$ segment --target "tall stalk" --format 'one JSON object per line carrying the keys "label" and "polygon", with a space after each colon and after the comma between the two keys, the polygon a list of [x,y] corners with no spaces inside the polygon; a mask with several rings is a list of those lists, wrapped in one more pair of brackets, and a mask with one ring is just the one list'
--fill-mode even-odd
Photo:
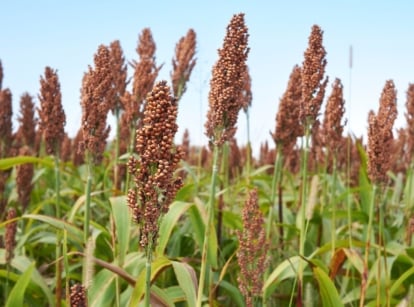
{"label": "tall stalk", "polygon": [[[59,307],[61,306],[62,290],[62,283],[61,279],[62,275],[61,255],[61,248],[62,250],[61,241],[61,235],[59,231],[56,236],[56,262],[55,266],[56,274],[56,306]],[[56,215],[56,219],[60,219],[61,215],[60,204],[60,178],[59,155],[59,151],[60,150],[56,149],[54,159],[55,185],[56,201],[55,205]]]}
{"label": "tall stalk", "polygon": [[[304,148],[302,145],[302,152],[301,177],[302,182],[301,193],[301,202],[299,215],[300,217],[300,226],[299,251],[299,255],[305,257],[305,245],[307,228],[306,221],[306,208],[307,184],[307,170],[309,154],[310,126],[307,122],[305,128],[305,141]],[[298,285],[300,294],[299,299],[302,300],[303,286],[304,262],[300,260],[299,264],[298,275],[299,281]]]}
{"label": "tall stalk", "polygon": [[144,306],[146,307],[150,307],[151,287],[151,273],[152,253],[152,235],[150,235],[149,240],[149,244],[147,245],[146,252],[146,264],[145,269],[146,267],[145,293]]}
{"label": "tall stalk", "polygon": [[[214,212],[216,188],[216,184],[218,172],[219,150],[219,146],[214,144],[213,158],[210,193],[209,200],[207,206],[207,222],[205,223],[205,227],[203,247],[202,253],[200,274],[197,299],[196,307],[202,307],[202,302],[203,292],[205,284],[206,275],[208,263],[207,258],[208,243],[210,239],[212,226],[214,228]],[[206,286],[209,288],[209,285]]]}
{"label": "tall stalk", "polygon": [[[371,243],[371,239],[373,230],[373,225],[375,206],[375,202],[377,189],[377,185],[373,184],[372,194],[371,196],[369,210],[369,218],[367,227],[366,240],[364,258],[364,266],[366,270],[368,270],[369,262],[369,256]],[[368,287],[367,280],[368,276],[364,277],[363,277],[362,283],[361,286],[360,307],[363,307],[364,305],[366,293]]]}

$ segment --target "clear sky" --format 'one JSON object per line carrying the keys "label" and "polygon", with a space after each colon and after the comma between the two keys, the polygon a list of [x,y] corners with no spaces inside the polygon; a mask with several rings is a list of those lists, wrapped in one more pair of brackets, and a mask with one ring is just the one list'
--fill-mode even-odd
{"label": "clear sky", "polygon": [[[138,56],[135,50],[142,28],[150,27],[157,46],[156,59],[158,64],[164,63],[158,79],[170,80],[171,62],[176,42],[192,27],[197,33],[197,63],[179,107],[179,141],[185,128],[189,128],[191,142],[197,144],[208,144],[204,132],[204,124],[208,107],[208,93],[212,67],[217,59],[217,49],[221,47],[227,26],[233,14],[243,12],[249,31],[250,52],[248,62],[252,80],[253,101],[251,111],[251,137],[256,150],[260,143],[270,139],[269,132],[274,130],[276,113],[279,100],[285,90],[290,72],[295,64],[301,64],[312,24],[317,24],[324,30],[324,45],[327,52],[327,74],[330,79],[326,95],[330,94],[332,81],[337,77],[343,82],[346,102],[348,126],[347,130],[359,136],[365,134],[369,109],[377,110],[380,95],[386,80],[393,79],[398,91],[398,105],[399,115],[396,127],[403,126],[407,85],[414,82],[414,1],[349,0],[311,1],[251,1],[244,0],[176,1],[99,1],[95,0],[49,1],[2,1],[0,24],[0,56],[4,71],[3,88],[9,87],[13,94],[14,119],[18,115],[20,95],[28,91],[38,104],[39,80],[46,66],[57,69],[61,85],[63,104],[67,118],[66,130],[72,137],[79,128],[81,115],[80,92],[82,77],[88,66],[93,64],[93,56],[100,44],[107,44],[116,39],[120,40],[127,60],[137,60]],[[240,144],[246,143],[246,121],[242,112],[239,119],[237,136]],[[351,44],[353,48],[353,68],[349,68],[349,51]],[[128,67],[128,74],[132,76],[132,68]]]}

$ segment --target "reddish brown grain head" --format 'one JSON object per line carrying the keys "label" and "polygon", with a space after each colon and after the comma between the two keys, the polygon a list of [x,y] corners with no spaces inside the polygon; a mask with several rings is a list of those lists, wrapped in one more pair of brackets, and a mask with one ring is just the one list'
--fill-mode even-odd
{"label": "reddish brown grain head", "polygon": [[177,191],[181,186],[181,180],[174,178],[174,173],[182,157],[182,151],[174,145],[174,138],[178,128],[176,123],[177,113],[177,103],[170,93],[170,89],[164,80],[155,85],[154,89],[147,95],[147,106],[143,120],[143,125],[136,132],[136,152],[140,160],[131,157],[128,163],[129,172],[134,176],[135,187],[128,192],[128,204],[132,210],[134,219],[141,227],[141,237],[140,244],[144,247],[155,244],[158,233],[159,217],[168,211],[169,206],[173,200]]}
{"label": "reddish brown grain head", "polygon": [[37,96],[40,102],[39,117],[40,118],[39,127],[41,131],[46,145],[46,149],[49,154],[56,154],[60,152],[61,142],[64,136],[64,127],[66,123],[66,117],[62,106],[60,84],[57,71],[49,67],[46,67],[44,75],[40,79],[40,94]]}
{"label": "reddish brown grain head", "polygon": [[113,76],[111,68],[111,61],[109,48],[103,45],[100,45],[97,52],[94,57],[94,68],[89,67],[88,72],[84,75],[81,95],[82,117],[83,147],[92,156],[95,163],[101,163],[106,144],[106,141],[109,134],[110,128],[107,124],[107,116],[109,109],[111,100],[114,96],[114,90],[112,86],[113,82]]}
{"label": "reddish brown grain head", "polygon": [[2,84],[4,75],[3,70],[2,62],[0,59],[0,90],[2,90]]}
{"label": "reddish brown grain head", "polygon": [[135,121],[141,118],[145,107],[143,104],[147,94],[150,92],[154,85],[154,83],[162,66],[157,67],[155,55],[156,45],[149,28],[144,28],[139,38],[139,41],[136,50],[139,56],[139,61],[133,61],[132,64],[134,71],[132,89],[132,101],[133,105],[130,109],[135,110],[133,117]]}
{"label": "reddish brown grain head", "polygon": [[387,172],[390,168],[391,164],[391,153],[393,142],[393,133],[392,131],[395,120],[397,116],[397,95],[395,86],[392,80],[387,80],[380,98],[380,105],[377,115],[372,111],[370,111],[368,121],[368,145],[367,149],[368,157],[368,173],[372,182],[379,183],[387,183]]}
{"label": "reddish brown grain head", "polygon": [[12,128],[13,130],[12,121],[12,114],[13,116],[12,107],[12,94],[9,89],[5,89],[0,91],[0,158],[8,157],[11,151],[11,144],[13,139]]}
{"label": "reddish brown grain head", "polygon": [[86,290],[84,286],[78,283],[75,283],[70,289],[70,306],[73,307],[87,307],[88,305],[87,298],[87,294]]}
{"label": "reddish brown grain head", "polygon": [[239,286],[241,292],[245,298],[247,306],[252,306],[251,303],[254,297],[260,297],[262,292],[263,283],[266,266],[266,256],[268,248],[264,226],[264,220],[263,215],[259,209],[257,191],[252,189],[244,206],[242,214],[243,230],[237,233],[240,245],[237,254],[238,261],[240,268],[240,273],[238,278]]}
{"label": "reddish brown grain head", "polygon": [[276,114],[276,125],[275,130],[272,136],[277,146],[282,146],[286,150],[294,146],[298,137],[303,135],[303,129],[300,120],[300,111],[302,92],[301,84],[302,76],[301,69],[297,64],[292,70],[287,87],[279,103],[278,110]]}
{"label": "reddish brown grain head", "polygon": [[114,96],[112,100],[108,100],[110,109],[114,114],[117,110],[124,109],[121,99],[125,92],[127,84],[127,66],[125,62],[125,59],[121,45],[119,40],[116,40],[111,43],[109,47],[110,53],[110,64],[112,75],[112,82],[113,82],[112,86],[114,90]]}
{"label": "reddish brown grain head", "polygon": [[245,24],[244,18],[244,14],[238,14],[233,16],[227,28],[227,32],[221,49],[219,49],[219,58],[213,68],[212,77],[210,82],[209,103],[209,107],[206,124],[205,123],[206,133],[212,144],[220,145],[229,140],[233,137],[236,131],[236,125],[239,111],[242,107],[240,96],[243,90],[244,82],[243,77],[247,68],[246,63],[248,52],[248,30]]}
{"label": "reddish brown grain head", "polygon": [[180,39],[176,46],[175,51],[175,55],[172,61],[173,70],[171,74],[172,85],[174,96],[178,101],[186,90],[186,85],[189,80],[192,71],[196,63],[196,59],[194,58],[196,51],[196,34],[194,30],[190,29],[185,36]]}
{"label": "reddish brown grain head", "polygon": [[249,107],[251,106],[252,101],[253,97],[251,89],[251,77],[249,71],[249,70],[246,66],[246,69],[243,75],[243,87],[240,98],[241,100],[241,104],[244,112],[247,112]]}
{"label": "reddish brown grain head", "polygon": [[411,163],[414,153],[414,83],[410,83],[408,89],[406,93],[406,111],[405,116],[407,124],[407,155],[406,159],[408,163]]}
{"label": "reddish brown grain head", "polygon": [[[14,257],[14,250],[16,246],[17,221],[11,221],[13,222],[9,222],[6,226],[5,233],[5,239],[6,263],[10,264],[11,261]],[[12,208],[11,207],[8,211],[6,219],[8,221],[12,220],[17,217],[16,209]]]}
{"label": "reddish brown grain head", "polygon": [[[27,164],[21,164],[16,167],[17,171],[16,178],[16,183],[18,195],[18,200],[22,208],[22,212],[24,212],[28,206],[30,202],[31,194],[33,186],[32,181],[34,173],[34,166],[31,162]],[[27,146],[22,146],[19,151],[19,155],[24,156],[28,156],[33,155],[32,150]]]}
{"label": "reddish brown grain head", "polygon": [[32,96],[26,93],[21,96],[20,103],[20,116],[18,117],[19,127],[17,133],[17,138],[20,144],[29,146],[31,149],[35,149],[36,134],[36,130],[37,120],[35,116],[35,106],[33,102]]}
{"label": "reddish brown grain head", "polygon": [[343,131],[344,126],[342,122],[343,116],[345,113],[345,102],[343,98],[343,87],[341,81],[337,78],[334,82],[332,86],[332,92],[328,99],[325,111],[323,124],[322,131],[323,131],[322,140],[325,147],[332,153],[335,153],[342,148],[340,148]]}
{"label": "reddish brown grain head", "polygon": [[323,32],[318,25],[313,25],[310,36],[309,35],[308,47],[304,54],[304,60],[302,66],[302,95],[301,120],[306,124],[313,124],[313,122],[317,120],[324,96],[328,78],[324,78],[325,69],[327,62],[325,58],[326,52],[323,43]]}

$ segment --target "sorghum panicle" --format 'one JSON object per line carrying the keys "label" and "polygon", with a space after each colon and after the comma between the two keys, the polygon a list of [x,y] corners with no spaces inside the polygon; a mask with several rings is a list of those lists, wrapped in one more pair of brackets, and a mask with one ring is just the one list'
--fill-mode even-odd
{"label": "sorghum panicle", "polygon": [[36,134],[36,130],[37,120],[35,116],[35,106],[32,98],[28,93],[24,93],[21,97],[20,102],[20,116],[18,117],[19,127],[17,133],[17,138],[20,144],[29,146],[31,149],[35,149]]}
{"label": "sorghum panicle", "polygon": [[[170,93],[170,89],[164,80],[155,85],[154,89],[147,95],[147,107],[144,114],[143,125],[136,130],[136,152],[140,160],[131,157],[128,163],[128,170],[134,177],[135,188],[129,190],[128,197],[128,203],[132,211],[134,219],[141,227],[141,238],[140,242],[141,246],[146,247],[150,244],[155,244],[158,233],[158,224],[160,216],[168,211],[170,205],[174,198],[177,191],[181,186],[181,178],[175,179],[174,174],[182,157],[182,151],[174,145],[174,138],[178,128],[176,123],[177,115],[177,103]],[[151,238],[154,242],[149,242]]]}
{"label": "sorghum panicle", "polygon": [[0,91],[0,158],[4,158],[9,156],[11,152],[11,147],[13,138],[12,129],[13,129],[12,122],[12,114],[13,116],[12,107],[12,94],[9,89],[5,89]]}
{"label": "sorghum panicle", "polygon": [[253,98],[251,88],[251,78],[248,67],[246,67],[246,69],[243,75],[243,88],[242,90],[240,100],[241,98],[241,104],[244,112],[247,112],[249,107],[251,106],[252,100]]}
{"label": "sorghum panicle", "polygon": [[376,116],[373,111],[370,111],[368,121],[368,145],[367,149],[368,157],[368,174],[371,181],[378,183],[386,183],[387,179],[387,172],[390,168],[391,164],[391,151],[393,143],[393,135],[392,131],[395,120],[397,116],[397,95],[395,86],[392,80],[387,80],[381,95],[379,109]]}
{"label": "sorghum panicle", "polygon": [[4,78],[3,69],[2,62],[0,59],[0,90],[2,90],[2,86],[3,76]]}
{"label": "sorghum panicle", "polygon": [[[31,162],[26,164],[21,164],[17,166],[16,182],[18,195],[18,200],[22,207],[22,211],[24,213],[30,202],[31,194],[33,186],[32,181],[34,173],[34,166]],[[22,146],[19,151],[19,155],[28,156],[32,155],[32,150],[27,146]]]}
{"label": "sorghum panicle", "polygon": [[276,117],[276,125],[274,133],[272,135],[273,139],[277,146],[283,146],[284,150],[284,154],[292,148],[296,143],[297,137],[303,135],[303,129],[301,125],[299,116],[302,96],[301,79],[302,78],[301,69],[298,65],[295,65],[290,75],[287,87],[279,103],[278,110]]}
{"label": "sorghum panicle", "polygon": [[72,140],[68,135],[66,132],[64,135],[64,138],[62,142],[62,146],[61,150],[60,157],[62,161],[67,162],[71,160],[72,154]]}
{"label": "sorghum panicle", "polygon": [[88,307],[86,290],[84,286],[78,283],[72,286],[70,290],[70,306],[73,307]]}
{"label": "sorghum panicle", "polygon": [[301,82],[302,92],[302,102],[300,118],[304,124],[312,123],[317,120],[324,96],[326,86],[328,81],[327,76],[324,80],[325,69],[327,62],[325,58],[326,52],[323,43],[323,32],[318,25],[313,25],[309,38],[308,47],[304,54],[304,60],[302,66],[302,78]]}
{"label": "sorghum panicle", "polygon": [[190,77],[192,71],[196,63],[196,59],[194,58],[196,50],[196,34],[194,30],[190,29],[185,36],[180,39],[176,46],[175,51],[175,56],[172,61],[173,70],[171,74],[172,85],[174,96],[178,101],[186,90],[186,84]]}
{"label": "sorghum panicle", "polygon": [[243,230],[237,232],[240,246],[237,253],[238,261],[240,268],[240,273],[238,278],[239,286],[241,292],[245,298],[247,306],[252,306],[252,299],[255,297],[261,297],[266,266],[266,256],[268,248],[264,226],[264,218],[259,208],[257,190],[252,190],[249,195],[242,212]]}
{"label": "sorghum panicle", "polygon": [[83,137],[83,133],[82,126],[78,131],[73,140],[72,145],[72,162],[74,166],[79,166],[83,164],[84,162],[84,156]]}
{"label": "sorghum panicle", "polygon": [[236,129],[236,125],[239,111],[243,107],[241,101],[240,97],[242,93],[244,84],[244,75],[247,68],[246,63],[248,52],[248,30],[245,24],[244,18],[244,14],[240,13],[233,16],[227,28],[227,32],[221,49],[218,50],[219,58],[213,68],[212,77],[210,82],[209,103],[209,109],[205,126],[207,135],[213,144],[220,145],[229,140],[235,135]]}
{"label": "sorghum panicle", "polygon": [[[10,263],[14,256],[14,250],[16,246],[17,221],[13,221],[13,222],[8,223],[5,228],[5,249],[6,253],[5,260],[6,258],[6,263]],[[17,217],[17,214],[15,209],[14,208],[10,208],[7,213],[7,217],[6,218],[7,220],[11,220]]]}
{"label": "sorghum panicle", "polygon": [[407,155],[406,159],[408,164],[410,164],[412,160],[414,153],[414,83],[410,83],[408,89],[406,93],[406,111],[405,116],[407,124],[407,132],[408,136],[407,141]]}
{"label": "sorghum panicle", "polygon": [[345,102],[343,98],[343,87],[340,79],[336,78],[332,87],[332,93],[328,99],[325,111],[322,130],[323,131],[322,138],[323,143],[326,148],[328,148],[329,152],[334,154],[342,148],[340,148],[343,130],[344,125],[342,123],[342,119],[345,112]]}
{"label": "sorghum panicle", "polygon": [[149,28],[144,28],[139,38],[139,42],[136,50],[139,56],[139,62],[133,61],[132,63],[134,70],[132,89],[132,93],[133,97],[132,101],[133,105],[131,109],[135,110],[133,117],[135,121],[141,118],[145,107],[143,104],[147,94],[150,92],[154,85],[155,81],[162,66],[157,67],[156,64],[155,57],[156,45],[153,39],[151,31]]}
{"label": "sorghum panicle", "polygon": [[82,87],[81,103],[82,109],[82,120],[83,142],[84,149],[93,156],[93,161],[96,163],[101,163],[106,145],[106,141],[109,134],[110,128],[107,124],[107,116],[110,105],[110,101],[114,98],[113,77],[111,66],[111,61],[109,48],[103,45],[100,45],[97,52],[94,57],[94,68],[89,67],[88,72],[84,75]]}
{"label": "sorghum panicle", "polygon": [[37,96],[40,102],[39,117],[40,118],[39,127],[43,135],[46,145],[46,149],[49,154],[55,154],[59,152],[64,135],[64,127],[66,123],[66,119],[61,100],[60,82],[56,71],[49,67],[46,67],[44,77],[41,76],[40,81],[40,94]]}
{"label": "sorghum panicle", "polygon": [[110,110],[115,114],[115,109],[124,109],[121,99],[125,92],[127,84],[127,66],[125,63],[125,59],[122,48],[118,39],[110,43],[109,47],[110,51],[110,64],[111,70],[113,77],[113,82],[112,86],[114,90],[114,95],[113,99],[108,100]]}

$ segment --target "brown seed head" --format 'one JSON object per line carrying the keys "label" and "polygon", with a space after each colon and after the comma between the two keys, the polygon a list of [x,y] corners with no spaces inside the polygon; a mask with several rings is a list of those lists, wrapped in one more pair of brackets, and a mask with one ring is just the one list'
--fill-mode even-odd
{"label": "brown seed head", "polygon": [[213,68],[212,78],[210,82],[209,103],[209,109],[205,126],[207,135],[213,144],[220,145],[229,140],[233,137],[236,131],[236,125],[239,112],[242,106],[240,97],[243,91],[244,81],[243,77],[247,68],[246,63],[248,52],[248,30],[244,21],[244,14],[238,14],[233,16],[227,28],[227,32],[221,49],[218,50],[219,58]]}
{"label": "brown seed head", "polygon": [[26,93],[21,96],[20,103],[20,116],[18,117],[19,127],[17,133],[17,137],[21,145],[28,145],[31,149],[35,149],[37,119],[35,117],[35,108],[32,97],[27,93]]}
{"label": "brown seed head", "polygon": [[194,58],[196,50],[196,34],[194,30],[190,29],[185,36],[180,39],[176,46],[175,51],[175,56],[172,61],[173,69],[171,77],[174,96],[178,101],[186,90],[186,84],[190,77],[192,71],[196,63],[196,59]]}
{"label": "brown seed head", "polygon": [[40,81],[40,93],[38,96],[40,103],[40,109],[38,110],[40,119],[39,123],[39,127],[43,135],[46,145],[47,152],[50,154],[57,154],[60,150],[61,144],[64,134],[64,127],[66,123],[66,119],[61,100],[61,93],[59,79],[56,71],[49,67],[46,67],[44,77],[41,76]]}
{"label": "brown seed head", "polygon": [[407,144],[407,160],[410,164],[414,154],[414,83],[410,83],[406,95],[406,111],[405,116],[407,124],[407,131],[408,135]]}
{"label": "brown seed head", "polygon": [[142,117],[144,108],[143,103],[147,94],[150,92],[154,85],[154,83],[162,66],[156,67],[155,56],[156,45],[153,39],[151,31],[149,28],[144,28],[139,38],[139,42],[136,50],[139,56],[139,62],[133,61],[132,64],[134,70],[132,90],[133,100],[132,99],[133,105],[132,109],[136,110],[133,117],[135,121]]}
{"label": "brown seed head", "polygon": [[342,119],[345,112],[345,102],[343,98],[343,87],[341,81],[337,78],[334,83],[332,87],[332,92],[328,100],[325,111],[323,124],[322,131],[322,142],[325,147],[328,148],[329,152],[336,155],[339,150],[342,150],[340,146],[341,144],[343,129]]}
{"label": "brown seed head", "polygon": [[[6,263],[10,263],[14,256],[14,250],[16,246],[17,221],[12,221],[14,222],[10,222],[6,225],[5,234],[5,243],[6,259]],[[16,209],[12,208],[11,207],[8,211],[6,220],[7,219],[8,221],[17,217]]]}
{"label": "brown seed head", "polygon": [[113,82],[112,86],[114,90],[114,95],[113,99],[108,100],[110,109],[114,114],[117,110],[124,109],[121,99],[125,92],[127,84],[127,66],[125,63],[125,59],[122,48],[120,44],[119,40],[114,40],[110,45],[110,64],[111,70],[113,77]]}
{"label": "brown seed head", "polygon": [[243,75],[243,88],[242,90],[240,100],[241,98],[241,104],[244,112],[246,113],[251,105],[253,97],[252,98],[251,83],[251,79],[248,68],[247,67]]}
{"label": "brown seed head", "polygon": [[[17,166],[17,170],[16,181],[18,196],[18,200],[22,207],[22,212],[25,211],[30,202],[31,194],[33,186],[32,184],[32,180],[34,173],[34,167],[32,163],[26,164],[21,164]],[[22,146],[19,151],[19,155],[24,156],[29,156],[33,154],[31,149],[27,146]]]}
{"label": "brown seed head", "polygon": [[88,306],[86,290],[84,286],[78,283],[72,286],[70,290],[70,306],[73,307],[86,307]]}
{"label": "brown seed head", "polygon": [[109,48],[103,45],[100,45],[97,52],[94,57],[95,68],[89,67],[88,71],[84,76],[83,80],[81,97],[82,115],[83,147],[93,156],[94,163],[101,163],[106,144],[106,140],[109,134],[110,128],[106,122],[110,104],[109,102],[114,96],[114,90],[112,86],[113,82],[113,76],[111,68],[110,55]]}
{"label": "brown seed head", "polygon": [[301,99],[302,95],[301,80],[302,76],[301,69],[298,65],[295,65],[291,73],[287,87],[285,92],[279,103],[278,110],[276,117],[276,123],[275,132],[271,135],[277,146],[283,146],[285,151],[294,146],[298,137],[303,135],[303,129],[301,125],[299,116],[300,114]]}
{"label": "brown seed head", "polygon": [[257,190],[252,190],[249,194],[248,198],[243,209],[242,217],[243,225],[243,231],[238,231],[237,235],[238,235],[240,245],[237,253],[238,261],[240,268],[240,273],[238,279],[240,291],[244,296],[247,303],[254,297],[260,297],[262,293],[264,274],[266,267],[266,256],[268,248],[264,226],[264,218],[259,208],[258,201]]}
{"label": "brown seed head", "polygon": [[12,126],[12,95],[10,89],[5,89],[0,91],[0,158],[4,158],[9,156],[11,151],[11,147],[13,138],[12,131],[13,127]]}
{"label": "brown seed head", "polygon": [[368,173],[371,181],[378,183],[386,183],[387,179],[387,172],[390,168],[391,164],[391,151],[393,143],[393,135],[392,131],[395,120],[397,116],[397,95],[393,80],[387,80],[380,98],[380,104],[377,116],[373,111],[370,111],[368,121],[368,146],[367,150],[368,156]]}
{"label": "brown seed head", "polygon": [[2,90],[2,84],[4,75],[3,73],[3,69],[2,62],[0,59],[0,90]]}
{"label": "brown seed head", "polygon": [[326,52],[323,43],[323,32],[318,25],[313,25],[311,33],[309,38],[308,47],[304,54],[304,61],[302,65],[302,96],[301,119],[303,123],[308,124],[308,123],[313,124],[319,115],[319,113],[324,96],[326,86],[328,81],[327,76],[324,80],[325,69],[327,62],[325,58]]}
{"label": "brown seed head", "polygon": [[128,194],[128,203],[133,213],[134,220],[141,225],[141,246],[146,247],[151,243],[155,244],[158,233],[158,222],[161,215],[167,212],[170,204],[173,200],[177,191],[181,186],[181,179],[174,179],[174,172],[177,168],[182,156],[182,151],[174,146],[174,138],[178,128],[176,123],[177,113],[177,104],[174,98],[170,94],[170,89],[164,80],[155,85],[154,89],[147,95],[147,107],[144,115],[142,127],[138,128],[136,132],[136,152],[139,157],[139,161],[132,157],[128,163],[129,172],[134,176],[135,188],[130,190]]}

